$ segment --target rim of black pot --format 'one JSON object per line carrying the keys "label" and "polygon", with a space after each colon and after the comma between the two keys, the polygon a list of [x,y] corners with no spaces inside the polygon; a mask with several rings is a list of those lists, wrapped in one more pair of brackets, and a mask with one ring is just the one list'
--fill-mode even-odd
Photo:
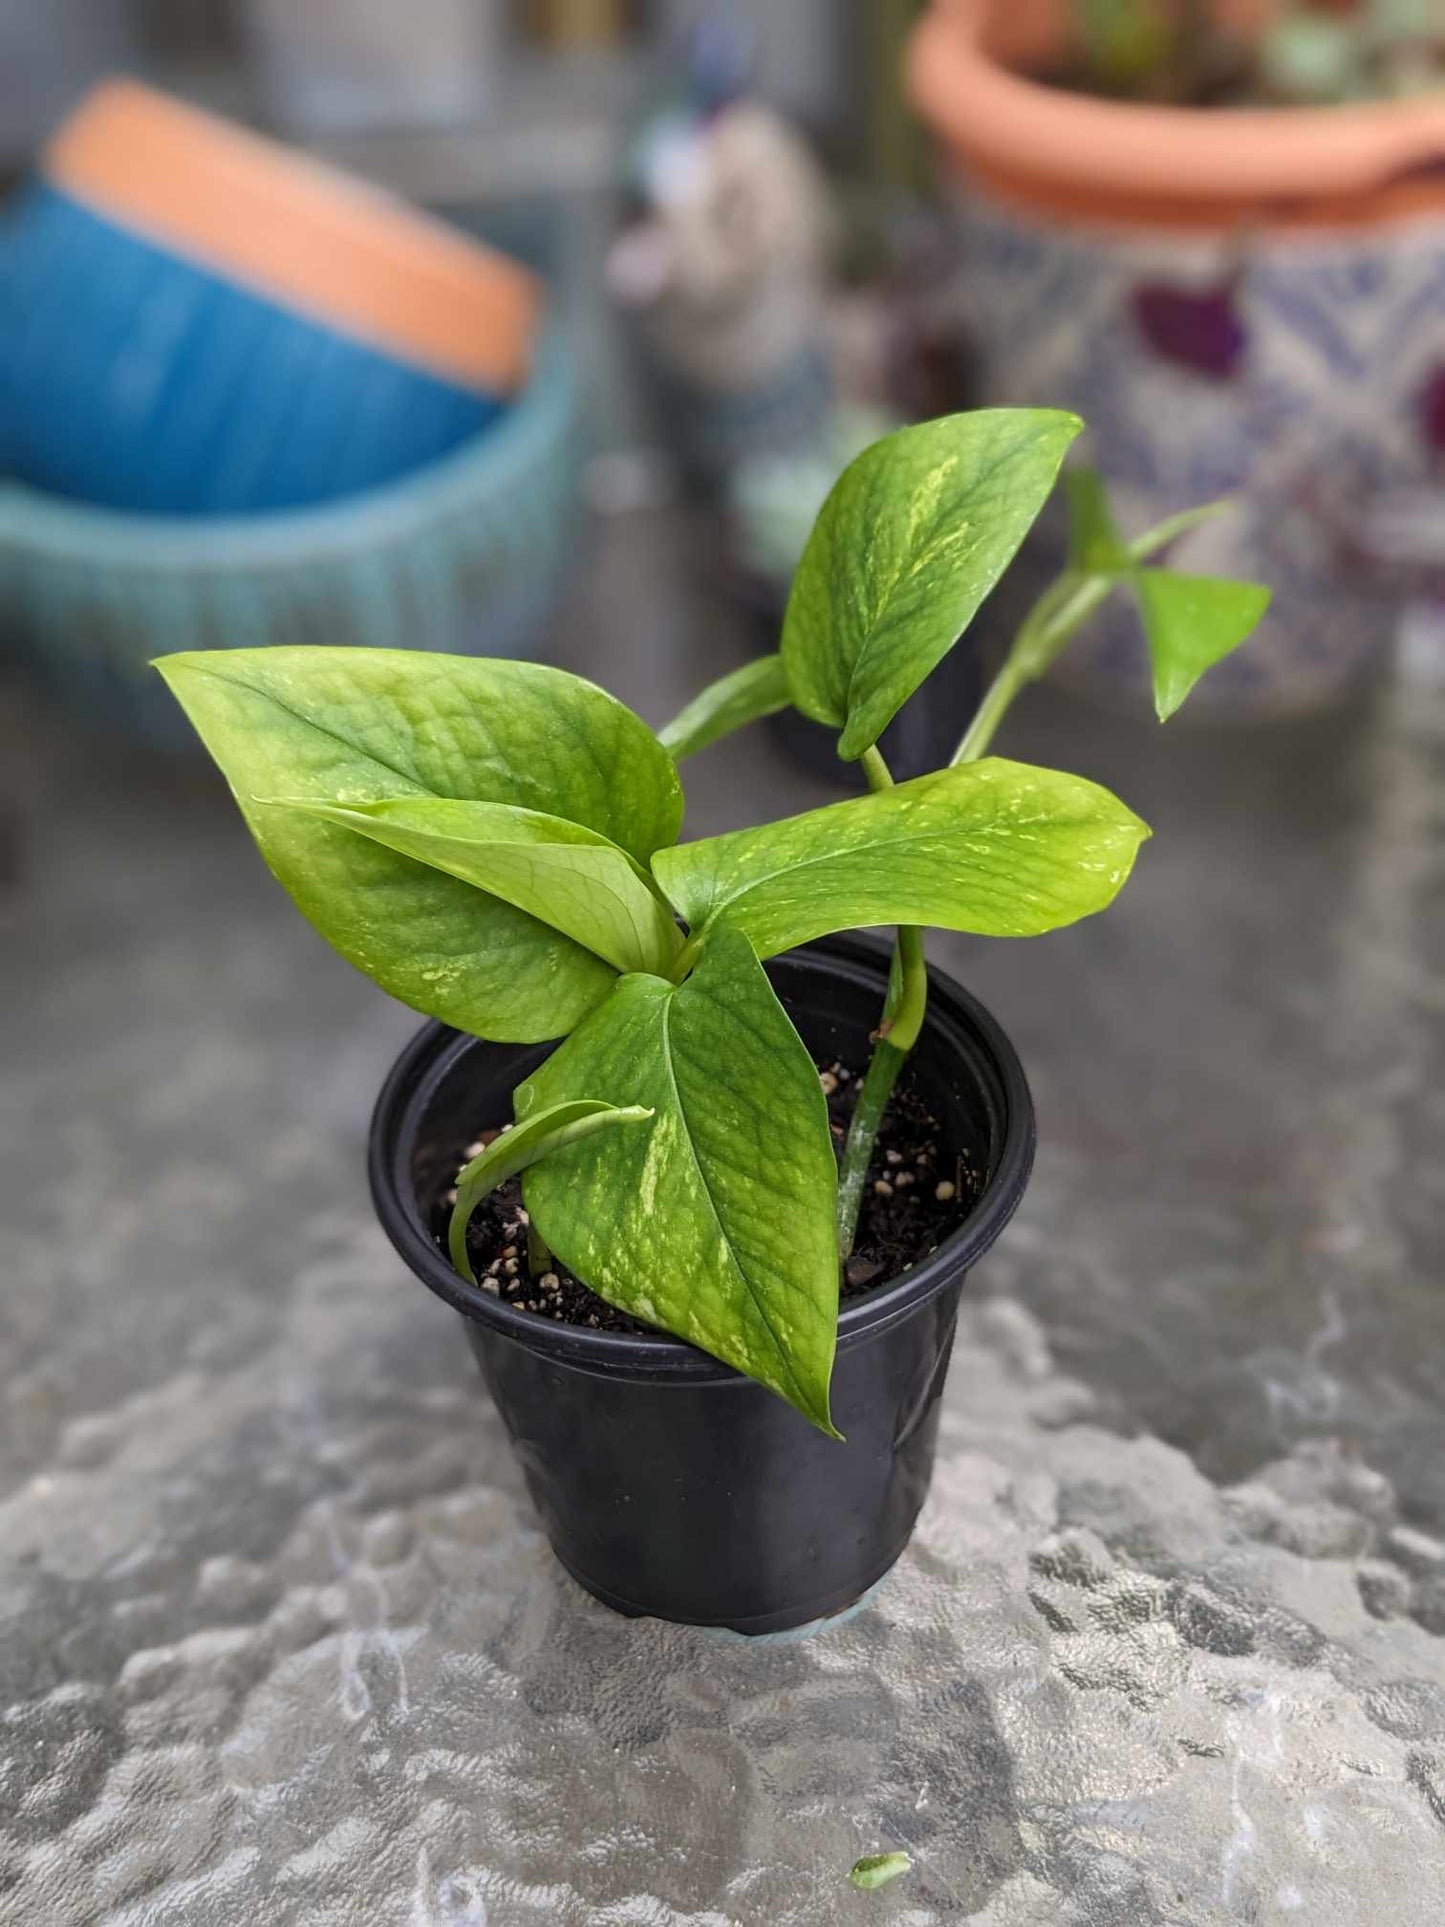
{"label": "rim of black pot", "polygon": [[[369,1130],[368,1172],[373,1201],[383,1228],[401,1257],[427,1287],[461,1314],[502,1333],[529,1348],[605,1374],[752,1381],[688,1342],[670,1335],[593,1330],[526,1311],[470,1284],[455,1271],[418,1210],[411,1175],[416,1140],[432,1096],[460,1056],[487,1043],[434,1020],[423,1025],[403,1049],[380,1091]],[[930,999],[921,1048],[931,1032],[971,1031],[975,1050],[962,1052],[965,1062],[986,1055],[998,1087],[986,1095],[1003,1111],[997,1152],[980,1195],[965,1220],[931,1252],[895,1277],[845,1301],[839,1309],[837,1350],[869,1339],[907,1315],[986,1254],[1016,1212],[1032,1168],[1035,1145],[1034,1110],[1024,1070],[1007,1035],[983,1004],[945,972],[929,964]],[[796,960],[812,955],[868,975],[880,994],[886,982],[889,952],[875,941],[853,935],[821,939],[788,955]]]}

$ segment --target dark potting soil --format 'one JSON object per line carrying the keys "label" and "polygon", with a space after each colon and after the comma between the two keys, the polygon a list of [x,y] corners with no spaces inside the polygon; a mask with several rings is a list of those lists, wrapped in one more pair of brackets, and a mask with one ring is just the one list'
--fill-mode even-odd
{"label": "dark potting soil", "polygon": [[[894,1277],[933,1250],[962,1221],[980,1189],[980,1177],[940,1141],[939,1127],[905,1068],[885,1113],[863,1195],[856,1246],[847,1264],[842,1289],[844,1301]],[[557,1320],[594,1329],[638,1333],[653,1329],[604,1302],[557,1260],[538,1278],[531,1277],[527,1255],[528,1222],[522,1203],[521,1178],[512,1178],[488,1196],[475,1211],[468,1229],[467,1250],[479,1285],[517,1307]],[[847,1066],[832,1061],[819,1067],[836,1149],[840,1155],[855,1102],[858,1078]],[[445,1249],[448,1216],[455,1193],[448,1193],[438,1204],[431,1229]],[[458,1168],[498,1134],[488,1130],[473,1144],[457,1149]]]}

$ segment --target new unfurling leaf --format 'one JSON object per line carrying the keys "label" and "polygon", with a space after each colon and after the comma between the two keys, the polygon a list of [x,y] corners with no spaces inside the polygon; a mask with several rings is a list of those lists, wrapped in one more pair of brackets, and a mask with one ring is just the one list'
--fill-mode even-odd
{"label": "new unfurling leaf", "polygon": [[603,1130],[647,1121],[654,1113],[639,1106],[618,1107],[596,1099],[575,1099],[538,1110],[496,1137],[458,1173],[456,1200],[449,1223],[448,1248],[455,1269],[470,1283],[476,1282],[467,1251],[466,1234],[472,1216],[483,1199],[504,1182],[540,1160]]}
{"label": "new unfurling leaf", "polygon": [[1156,712],[1161,723],[1174,714],[1203,674],[1239,646],[1257,627],[1270,603],[1270,591],[1262,585],[1145,566],[1142,555],[1220,510],[1221,504],[1182,514],[1135,545],[1126,545],[1116,530],[1101,480],[1093,470],[1079,468],[1067,476],[1070,523],[1070,570],[1124,585],[1133,591],[1141,618],[1150,662]]}
{"label": "new unfurling leaf", "polygon": [[618,971],[667,971],[681,946],[677,923],[637,862],[604,836],[563,818],[501,804],[423,797],[343,804],[316,800],[256,799],[262,807],[297,812],[330,822],[490,893],[575,941]]}

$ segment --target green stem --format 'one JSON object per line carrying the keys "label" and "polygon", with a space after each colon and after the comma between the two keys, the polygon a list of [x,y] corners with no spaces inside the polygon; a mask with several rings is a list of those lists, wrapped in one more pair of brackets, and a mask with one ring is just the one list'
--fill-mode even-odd
{"label": "green stem", "polygon": [[[897,934],[889,995],[878,1037],[854,1110],[840,1168],[837,1223],[841,1258],[845,1262],[852,1251],[866,1178],[884,1112],[899,1074],[920,1033],[926,1011],[927,977],[921,929],[901,925]],[[1064,574],[1044,591],[1021,625],[1006,660],[989,687],[952,760],[955,765],[983,756],[1014,698],[1027,683],[1042,674],[1067,639],[1114,586],[1109,579]],[[860,759],[871,790],[890,788],[892,778],[880,753],[873,747]]]}
{"label": "green stem", "polygon": [[846,1262],[853,1248],[865,1182],[884,1111],[908,1053],[895,1047],[888,1038],[878,1038],[852,1116],[840,1172],[838,1198],[838,1235],[841,1261]]}
{"label": "green stem", "polygon": [[[880,1034],[905,1056],[912,1049],[921,1031],[927,1007],[927,973],[922,930],[915,926],[899,926],[895,944],[895,957]],[[893,779],[878,748],[870,746],[860,760],[870,790],[878,792],[893,788]]]}
{"label": "green stem", "polygon": [[[921,1031],[927,1005],[927,977],[921,929],[899,926],[884,1015],[851,1122],[840,1171],[838,1202],[839,1250],[844,1262],[852,1251],[866,1177],[884,1111],[898,1075]],[[1076,632],[1127,574],[1126,569],[1112,573],[1067,569],[1043,591],[1020,626],[1007,655],[951,759],[954,765],[982,758],[1015,697],[1029,683],[1041,677]],[[1128,565],[1140,564],[1181,534],[1230,506],[1222,501],[1171,517],[1139,537],[1126,551]],[[876,746],[864,752],[861,763],[871,790],[891,788],[892,778]],[[673,970],[679,979],[689,955],[685,949]]]}
{"label": "green stem", "polygon": [[527,1259],[529,1276],[534,1280],[553,1269],[552,1252],[529,1217],[527,1228]]}
{"label": "green stem", "polygon": [[921,928],[916,926],[899,926],[896,943],[901,965],[900,994],[892,1007],[885,1011],[883,1034],[894,1048],[905,1055],[914,1047],[921,1032],[927,1009],[927,969]]}
{"label": "green stem", "polygon": [[754,660],[705,687],[671,722],[658,732],[659,739],[678,763],[747,724],[787,707],[790,699],[780,655],[774,654]]}
{"label": "green stem", "polygon": [[[898,1075],[920,1035],[927,1008],[928,981],[922,930],[914,925],[898,927],[889,992],[874,1048],[852,1117],[840,1169],[837,1222],[840,1257],[845,1262],[853,1248],[863,1191],[882,1118]],[[870,790],[878,791],[893,787],[892,777],[880,752],[874,747],[864,752],[861,762]]]}
{"label": "green stem", "polygon": [[1011,654],[991,683],[951,760],[954,765],[978,759],[984,755],[1000,722],[1025,680]]}
{"label": "green stem", "polygon": [[688,938],[683,944],[673,961],[671,968],[671,981],[680,984],[696,964],[702,952],[704,941],[704,936],[700,933]]}

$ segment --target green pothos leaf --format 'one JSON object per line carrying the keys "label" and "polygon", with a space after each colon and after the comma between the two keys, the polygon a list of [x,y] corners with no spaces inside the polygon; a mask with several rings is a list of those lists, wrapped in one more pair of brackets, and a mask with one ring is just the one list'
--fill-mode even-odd
{"label": "green pothos leaf", "polygon": [[265,859],[302,911],[335,948],[403,1002],[476,1034],[525,1043],[563,1034],[606,995],[617,974],[614,964],[519,905],[317,813],[266,808],[268,796],[341,807],[435,798],[503,805],[565,819],[605,838],[642,864],[681,827],[682,801],[674,762],[643,723],[615,699],[580,678],[539,665],[410,651],[336,647],[270,647],[171,655],[156,664],[225,774]]}
{"label": "green pothos leaf", "polygon": [[600,833],[561,818],[508,805],[422,797],[347,804],[259,799],[274,808],[297,810],[330,821],[489,892],[567,936],[620,971],[668,971],[681,943],[675,919],[637,862]]}
{"label": "green pothos leaf", "polygon": [[707,931],[719,916],[746,933],[759,957],[767,957],[835,930],[886,924],[930,925],[990,936],[1034,936],[1106,907],[1126,880],[1148,827],[1108,791],[1081,777],[988,757],[774,823],[675,846],[654,856],[654,873],[695,934]]}
{"label": "green pothos leaf", "polygon": [[680,986],[646,974],[623,977],[608,998],[514,1095],[519,1120],[584,1094],[656,1112],[650,1127],[572,1146],[529,1168],[524,1180],[525,1203],[548,1246],[609,1303],[691,1342],[774,1390],[831,1435],[828,1392],[837,1326],[838,1268],[835,1228],[836,1163],[817,1071],[742,933],[720,924],[710,932],[695,970]]}
{"label": "green pothos leaf", "polygon": [[1259,623],[1271,600],[1271,591],[1263,585],[1216,577],[1189,575],[1169,570],[1144,568],[1134,571],[1133,582],[1143,622],[1152,673],[1155,707],[1160,721],[1165,721],[1178,709],[1201,676],[1246,640]]}
{"label": "green pothos leaf", "polygon": [[996,409],[953,415],[903,429],[872,445],[844,471],[819,514],[794,578],[780,648],[793,701],[807,716],[840,728],[839,755],[851,761],[868,748],[959,637],[1012,558],[1054,485],[1063,456],[1083,424],[1074,415],[1048,409]]}
{"label": "green pothos leaf", "polygon": [[1085,467],[1071,467],[1065,474],[1064,480],[1069,513],[1069,568],[1088,573],[1115,573],[1127,571],[1130,566],[1130,557],[1115,526],[1102,479],[1095,470]]}

